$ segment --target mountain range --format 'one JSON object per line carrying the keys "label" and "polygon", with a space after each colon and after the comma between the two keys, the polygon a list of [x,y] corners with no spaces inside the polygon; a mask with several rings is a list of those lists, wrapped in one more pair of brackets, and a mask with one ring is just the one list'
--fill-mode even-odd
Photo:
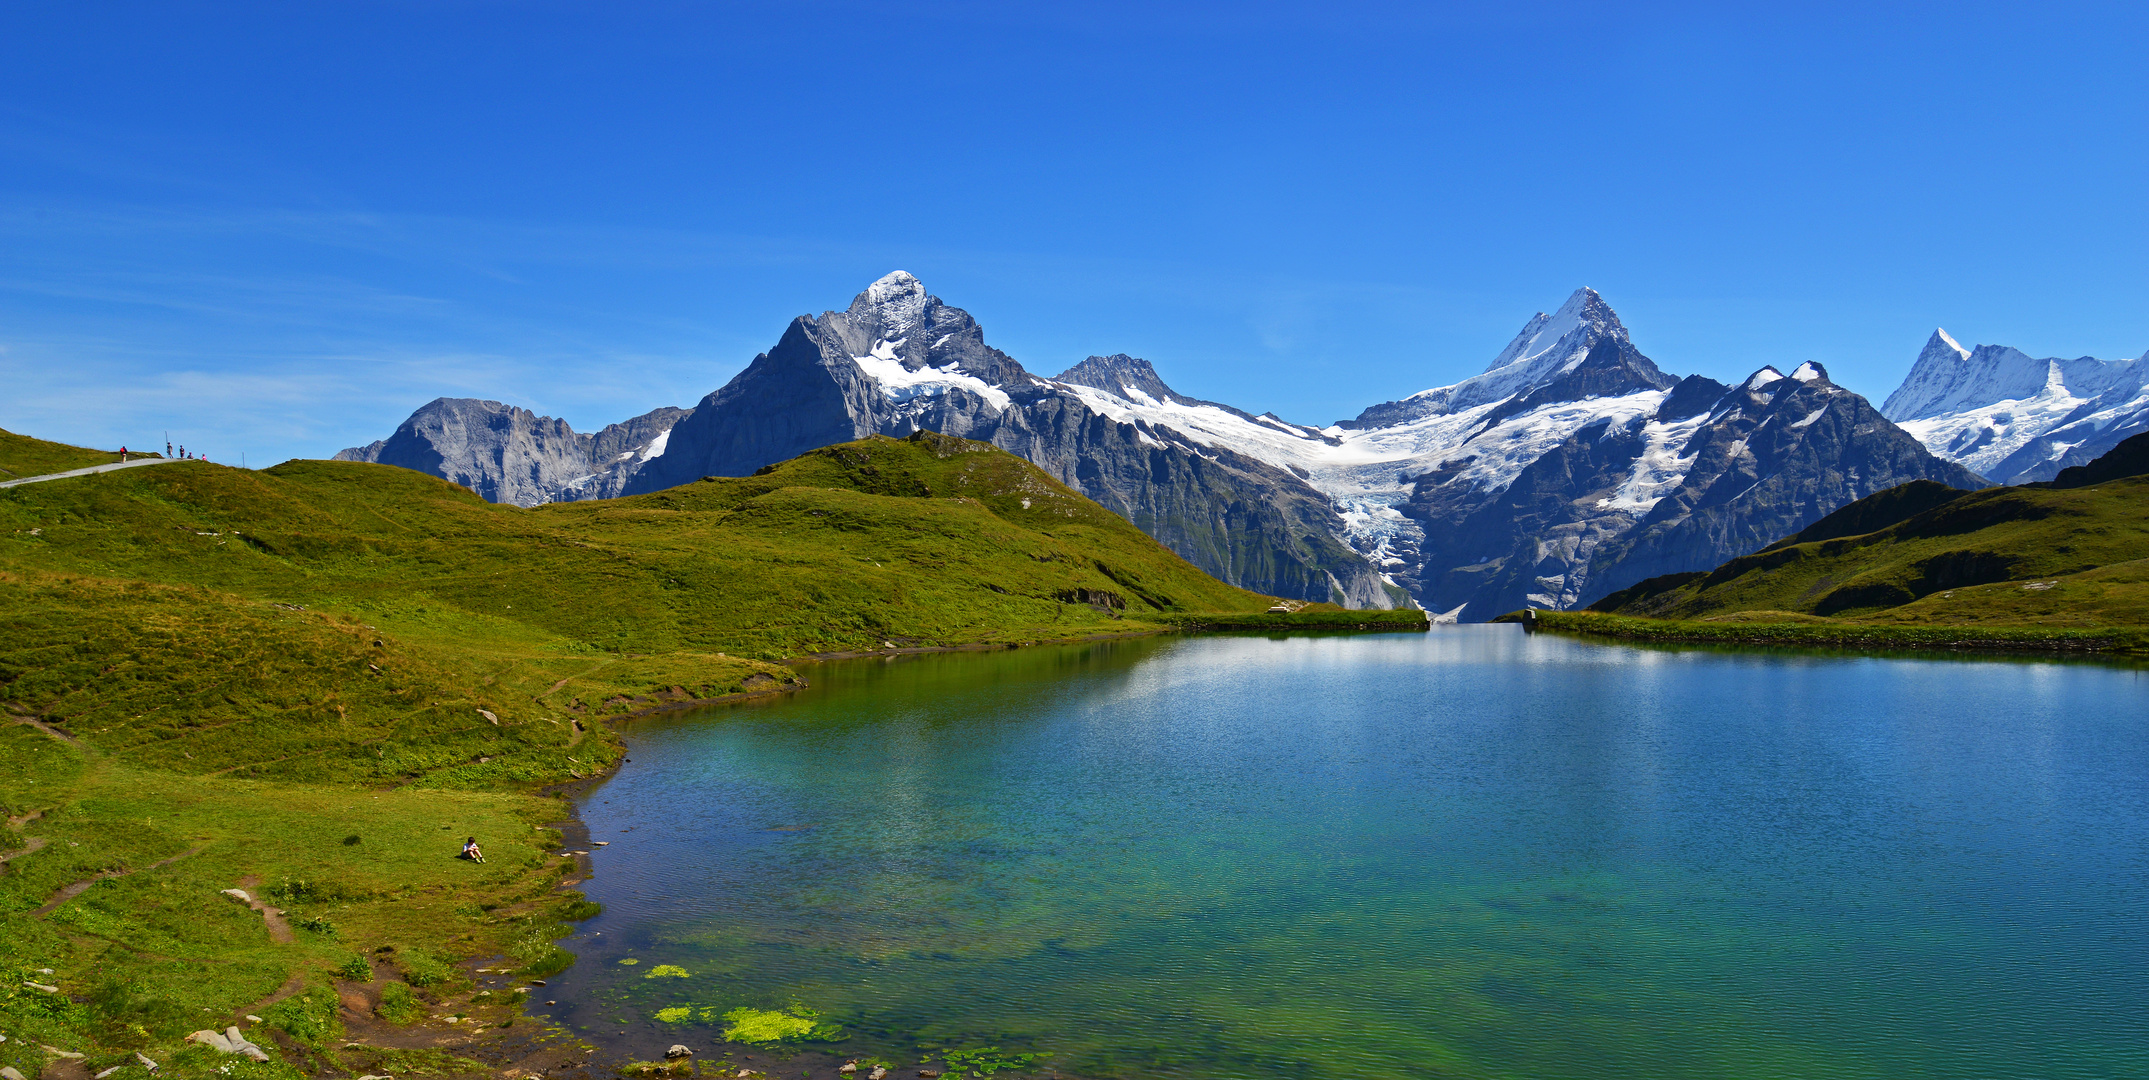
{"label": "mountain range", "polygon": [[[1927,450],[1924,424],[1996,405],[1982,375],[1923,359],[1884,411],[1832,382],[1819,364],[1759,369],[1735,386],[1659,370],[1596,291],[1579,288],[1556,312],[1536,314],[1479,375],[1368,409],[1321,429],[1174,392],[1144,359],[1094,355],[1048,379],[987,344],[980,323],[899,270],[873,283],[843,310],[796,317],[771,349],[690,410],[660,409],[592,436],[499,403],[445,398],[421,408],[390,439],[337,456],[407,466],[464,483],[493,501],[539,502],[653,492],[709,476],[739,476],[830,443],[931,430],[992,443],[1028,459],[1224,581],[1265,594],[1366,608],[1412,604],[1467,621],[1522,607],[1574,608],[1656,575],[1707,568],[1791,534],[1852,501],[1916,479],[1967,489],[1986,486],[1971,454]],[[2096,384],[2107,394],[2127,380],[2113,375]]]}
{"label": "mountain range", "polygon": [[336,453],[332,459],[391,464],[441,477],[470,488],[488,501],[529,507],[546,503],[611,498],[625,494],[628,481],[650,461],[663,455],[671,428],[692,411],[665,406],[592,434],[575,433],[565,421],[487,400],[439,398],[417,410],[387,439]]}
{"label": "mountain range", "polygon": [[1983,345],[1966,350],[1942,329],[1935,330],[1903,383],[1885,402],[1882,412],[1934,451],[2004,485],[2051,480],[2063,469],[2093,461],[2131,435],[2149,429],[2149,352],[2134,360],[2032,358],[2011,346]]}

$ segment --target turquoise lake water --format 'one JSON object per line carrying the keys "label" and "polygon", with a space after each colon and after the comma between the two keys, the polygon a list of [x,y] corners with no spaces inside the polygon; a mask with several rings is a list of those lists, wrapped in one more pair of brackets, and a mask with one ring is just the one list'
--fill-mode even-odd
{"label": "turquoise lake water", "polygon": [[[829,1075],[825,1054],[917,1063],[927,1048],[987,1045],[1053,1055],[1025,1073],[1086,1077],[2101,1077],[2149,1074],[2149,671],[2091,664],[1634,649],[1482,625],[1394,635],[1172,638],[812,666],[813,690],[786,701],[642,721],[628,728],[631,762],[581,806],[597,852],[588,894],[607,908],[565,944],[583,959],[540,995],[594,1040],[647,1057],[678,1041],[719,1056],[722,1010],[801,1003],[844,1025],[845,1039],[790,1059],[777,1075]],[[679,1006],[705,1010],[678,1024],[655,1015]]]}

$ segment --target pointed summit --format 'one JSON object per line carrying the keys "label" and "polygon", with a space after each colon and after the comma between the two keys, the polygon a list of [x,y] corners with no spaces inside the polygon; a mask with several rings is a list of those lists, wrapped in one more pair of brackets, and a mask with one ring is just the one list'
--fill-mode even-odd
{"label": "pointed summit", "polygon": [[1942,328],[1936,328],[1924,347],[1916,363],[1923,364],[1929,360],[1940,361],[1951,359],[1959,361],[1968,359],[1971,352],[1963,347]]}
{"label": "pointed summit", "polygon": [[[1628,341],[1628,333],[1616,314],[1594,289],[1585,286],[1576,289],[1557,311],[1550,315],[1540,312],[1533,317],[1510,343],[1485,369],[1487,374],[1518,364],[1528,364],[1550,353],[1586,352],[1599,338],[1608,337],[1621,342]],[[1587,337],[1586,343],[1578,341],[1579,349],[1557,349],[1560,343],[1579,332]]]}
{"label": "pointed summit", "polygon": [[906,271],[896,270],[875,281],[854,298],[845,313],[850,326],[867,341],[901,342],[924,322],[928,307],[935,301],[916,277]]}
{"label": "pointed summit", "polygon": [[1181,401],[1181,397],[1164,384],[1149,361],[1121,353],[1108,356],[1091,356],[1057,376],[1056,381],[1090,387],[1133,400],[1137,393],[1159,402]]}

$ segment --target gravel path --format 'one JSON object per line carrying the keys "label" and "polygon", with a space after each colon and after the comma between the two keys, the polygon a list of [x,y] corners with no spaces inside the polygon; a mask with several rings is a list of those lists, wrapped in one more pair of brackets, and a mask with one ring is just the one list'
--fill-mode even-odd
{"label": "gravel path", "polygon": [[0,482],[0,488],[5,488],[60,479],[152,465],[165,464],[188,459],[170,458],[142,458],[124,462],[116,462],[63,472],[28,477]]}

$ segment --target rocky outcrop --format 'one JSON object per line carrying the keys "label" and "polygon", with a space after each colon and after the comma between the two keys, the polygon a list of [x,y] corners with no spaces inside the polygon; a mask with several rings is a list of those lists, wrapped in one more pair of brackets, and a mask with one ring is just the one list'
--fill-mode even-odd
{"label": "rocky outcrop", "polygon": [[576,433],[565,421],[489,400],[439,398],[415,411],[390,438],[336,453],[335,460],[376,462],[412,469],[462,484],[492,502],[531,506],[549,502],[612,497],[622,494],[628,481],[651,462],[662,457],[671,428],[690,411],[664,407],[590,434]]}

